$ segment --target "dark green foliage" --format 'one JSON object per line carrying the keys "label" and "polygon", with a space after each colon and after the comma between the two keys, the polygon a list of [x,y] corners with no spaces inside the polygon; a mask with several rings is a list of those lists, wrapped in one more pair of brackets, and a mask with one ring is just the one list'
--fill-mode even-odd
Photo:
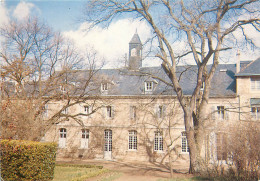
{"label": "dark green foliage", "polygon": [[57,144],[55,143],[45,143],[29,141],[13,140],[1,140],[1,170],[2,178],[6,181],[12,180],[14,181],[21,180],[19,181],[28,180],[51,180],[53,179],[55,163]]}

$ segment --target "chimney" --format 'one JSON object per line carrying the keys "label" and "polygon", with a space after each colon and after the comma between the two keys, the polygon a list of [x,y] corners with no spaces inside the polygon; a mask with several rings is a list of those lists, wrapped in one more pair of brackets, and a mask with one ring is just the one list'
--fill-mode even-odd
{"label": "chimney", "polygon": [[240,52],[238,48],[236,56],[237,61],[236,64],[236,73],[239,73],[240,71]]}

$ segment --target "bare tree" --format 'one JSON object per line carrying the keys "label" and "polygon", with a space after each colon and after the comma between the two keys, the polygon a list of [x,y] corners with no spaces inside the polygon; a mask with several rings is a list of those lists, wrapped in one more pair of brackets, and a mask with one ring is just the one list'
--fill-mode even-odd
{"label": "bare tree", "polygon": [[[144,0],[116,1],[111,0],[105,1],[92,1],[88,2],[85,14],[85,20],[92,23],[93,26],[101,24],[107,25],[121,15],[128,13],[132,15],[136,18],[147,22],[150,26],[157,41],[158,47],[156,56],[162,60],[161,66],[170,79],[170,83],[177,95],[177,98],[184,113],[184,122],[190,150],[190,173],[198,172],[202,169],[203,159],[201,152],[203,141],[203,134],[204,124],[207,119],[206,108],[209,96],[212,78],[219,63],[220,55],[222,51],[230,49],[227,43],[228,38],[237,30],[242,30],[246,40],[255,45],[253,40],[249,40],[244,31],[244,27],[249,25],[259,31],[259,1],[255,0],[220,0],[212,1],[206,0],[186,1],[180,0],[176,1],[162,0],[156,0],[148,1]],[[195,88],[191,96],[187,100],[183,93],[183,87],[180,86],[178,74],[176,72],[176,65],[180,59],[189,55],[192,57],[197,66],[197,78]],[[179,53],[174,46],[175,41],[179,41],[187,42],[188,48],[183,52]],[[204,91],[200,97],[199,93],[203,82],[205,83]]]}
{"label": "bare tree", "polygon": [[[46,25],[35,18],[30,18],[22,22],[12,21],[7,25],[1,28],[1,36],[3,40],[0,52],[1,70],[1,93],[2,99],[1,103],[2,107],[1,122],[3,138],[23,139],[32,140],[40,140],[47,130],[54,124],[67,119],[72,119],[83,125],[79,118],[81,116],[87,116],[96,110],[87,114],[77,113],[73,114],[66,111],[68,108],[86,101],[98,87],[94,85],[90,86],[90,80],[92,80],[97,70],[95,63],[98,55],[94,52],[87,52],[83,55],[79,54],[71,42],[62,37],[59,33],[54,32]],[[52,114],[48,114],[49,109],[48,104],[59,101],[62,105],[52,110]],[[95,96],[91,98],[94,105]],[[89,71],[81,71],[86,67]]]}

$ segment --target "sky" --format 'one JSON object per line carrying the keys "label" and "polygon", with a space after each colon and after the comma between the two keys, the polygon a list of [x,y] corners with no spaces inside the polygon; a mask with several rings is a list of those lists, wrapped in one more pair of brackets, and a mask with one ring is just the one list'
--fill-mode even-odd
{"label": "sky", "polygon": [[[78,47],[84,51],[87,49],[94,49],[99,53],[100,57],[103,57],[105,61],[105,68],[116,68],[122,65],[125,59],[126,54],[128,54],[128,44],[135,32],[137,31],[142,42],[144,42],[152,35],[149,26],[143,21],[128,19],[119,19],[115,21],[106,29],[99,27],[97,27],[87,32],[85,28],[89,25],[82,20],[86,0],[76,0],[72,1],[64,0],[21,0],[23,1],[15,0],[0,0],[0,24],[8,23],[9,19],[14,18],[21,20],[29,16],[37,16],[56,31],[60,31],[64,36],[68,37],[74,41]],[[255,59],[259,57],[260,55],[259,51],[255,52],[252,48],[250,51],[241,51],[241,60]],[[143,66],[154,66],[159,65],[159,61],[148,59],[143,62]],[[234,49],[228,56],[232,59],[231,63],[234,63],[236,52]],[[259,32],[258,35],[252,34],[256,39],[260,39]],[[180,43],[180,48],[183,46]]]}

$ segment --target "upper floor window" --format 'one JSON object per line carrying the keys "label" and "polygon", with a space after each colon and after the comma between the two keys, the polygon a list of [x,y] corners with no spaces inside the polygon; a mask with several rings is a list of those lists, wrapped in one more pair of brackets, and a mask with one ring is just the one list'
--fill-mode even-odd
{"label": "upper floor window", "polygon": [[131,150],[137,150],[137,131],[133,130],[129,131],[129,140],[128,149]]}
{"label": "upper floor window", "polygon": [[158,106],[156,112],[157,110],[157,118],[163,118],[164,116],[165,110],[165,106],[161,105]]}
{"label": "upper floor window", "polygon": [[226,110],[228,110],[226,106],[212,106],[212,115],[211,115],[213,120],[217,119],[218,120],[229,120],[229,111]]}
{"label": "upper floor window", "polygon": [[92,107],[88,105],[84,105],[83,108],[83,113],[89,116],[90,116],[90,115],[92,112]]}
{"label": "upper floor window", "polygon": [[148,92],[149,92],[153,91],[153,86],[154,86],[152,81],[148,81],[146,82],[145,83],[145,91]]}
{"label": "upper floor window", "polygon": [[158,131],[155,132],[154,146],[154,150],[157,151],[163,151],[163,139],[162,132]]}
{"label": "upper floor window", "polygon": [[136,106],[130,106],[130,119],[136,119]]}
{"label": "upper floor window", "polygon": [[186,132],[182,132],[181,135],[181,141],[182,139],[181,146],[182,152],[185,153],[189,152],[188,141],[187,142]]}
{"label": "upper floor window", "polygon": [[48,104],[45,104],[43,110],[44,108],[44,117],[48,117]]}
{"label": "upper floor window", "polygon": [[113,118],[114,116],[114,108],[111,106],[106,106],[105,109],[105,114],[106,118]]}
{"label": "upper floor window", "polygon": [[225,110],[224,106],[217,106],[217,114],[219,119],[224,119],[225,117]]}
{"label": "upper floor window", "polygon": [[68,114],[68,107],[62,110],[62,114]]}
{"label": "upper floor window", "polygon": [[251,90],[256,91],[260,91],[260,78],[251,78]]}

